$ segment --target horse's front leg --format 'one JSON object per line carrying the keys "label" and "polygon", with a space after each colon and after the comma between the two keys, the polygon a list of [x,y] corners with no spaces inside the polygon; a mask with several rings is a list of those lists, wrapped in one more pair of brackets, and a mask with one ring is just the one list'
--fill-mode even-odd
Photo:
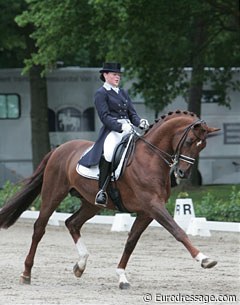
{"label": "horse's front leg", "polygon": [[82,197],[82,204],[79,210],[77,211],[72,215],[65,221],[65,224],[69,231],[71,235],[76,246],[77,250],[79,254],[79,261],[74,265],[73,270],[74,273],[76,277],[81,277],[86,267],[87,261],[89,254],[87,249],[81,237],[80,230],[84,223],[91,218],[96,215],[100,208],[93,205],[89,203],[84,199]]}
{"label": "horse's front leg", "polygon": [[128,289],[130,286],[125,273],[125,269],[129,259],[141,235],[151,222],[152,220],[153,219],[143,214],[138,214],[133,224],[126,243],[125,246],[124,251],[121,258],[116,271],[118,276],[119,276],[119,288],[122,289]]}
{"label": "horse's front leg", "polygon": [[164,203],[159,204],[154,202],[155,203],[151,203],[151,208],[149,208],[149,212],[151,217],[152,217],[157,221],[173,235],[176,239],[178,241],[182,242],[183,244],[187,249],[190,253],[193,258],[200,263],[203,268],[210,268],[214,267],[217,263],[217,261],[212,260],[202,253],[195,247],[193,245],[187,235],[175,221],[171,215],[169,213],[166,208]]}

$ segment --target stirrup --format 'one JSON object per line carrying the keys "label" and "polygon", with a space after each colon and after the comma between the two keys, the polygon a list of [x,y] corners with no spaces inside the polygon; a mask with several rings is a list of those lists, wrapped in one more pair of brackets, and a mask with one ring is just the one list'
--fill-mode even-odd
{"label": "stirrup", "polygon": [[108,202],[108,197],[107,192],[101,189],[97,194],[95,198],[95,205],[102,207],[106,207]]}

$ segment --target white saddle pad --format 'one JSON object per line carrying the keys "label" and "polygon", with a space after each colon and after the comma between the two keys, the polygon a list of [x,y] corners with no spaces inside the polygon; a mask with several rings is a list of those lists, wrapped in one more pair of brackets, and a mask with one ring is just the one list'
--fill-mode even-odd
{"label": "white saddle pad", "polygon": [[[90,179],[93,179],[98,180],[99,178],[99,167],[98,165],[90,167],[91,168],[85,167],[83,166],[78,163],[76,169],[76,170],[80,175]],[[128,143],[122,156],[119,164],[116,170],[115,171],[115,178],[116,180],[120,177],[122,170],[125,157],[129,146],[132,138],[132,136],[130,136]],[[87,151],[82,155],[84,156],[90,149],[91,151],[92,145],[91,147],[87,149]],[[112,180],[114,179],[112,176]]]}

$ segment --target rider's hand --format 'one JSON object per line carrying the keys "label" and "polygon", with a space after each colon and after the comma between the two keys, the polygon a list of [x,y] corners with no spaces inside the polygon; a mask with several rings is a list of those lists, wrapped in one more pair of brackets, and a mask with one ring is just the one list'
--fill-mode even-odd
{"label": "rider's hand", "polygon": [[149,128],[149,124],[148,120],[144,119],[141,119],[140,121],[139,128],[144,130],[148,130]]}
{"label": "rider's hand", "polygon": [[133,130],[133,126],[132,125],[127,123],[123,123],[122,126],[122,131],[126,132],[127,133],[131,133]]}

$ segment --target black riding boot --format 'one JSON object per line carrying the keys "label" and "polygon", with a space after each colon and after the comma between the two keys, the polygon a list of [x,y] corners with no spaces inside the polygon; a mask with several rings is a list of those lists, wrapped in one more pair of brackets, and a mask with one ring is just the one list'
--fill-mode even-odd
{"label": "black riding boot", "polygon": [[96,196],[95,200],[95,204],[101,206],[105,207],[107,204],[108,197],[106,191],[108,184],[110,180],[111,172],[111,162],[106,161],[104,158],[101,158],[99,166],[100,171],[99,178],[99,189],[100,189]]}

